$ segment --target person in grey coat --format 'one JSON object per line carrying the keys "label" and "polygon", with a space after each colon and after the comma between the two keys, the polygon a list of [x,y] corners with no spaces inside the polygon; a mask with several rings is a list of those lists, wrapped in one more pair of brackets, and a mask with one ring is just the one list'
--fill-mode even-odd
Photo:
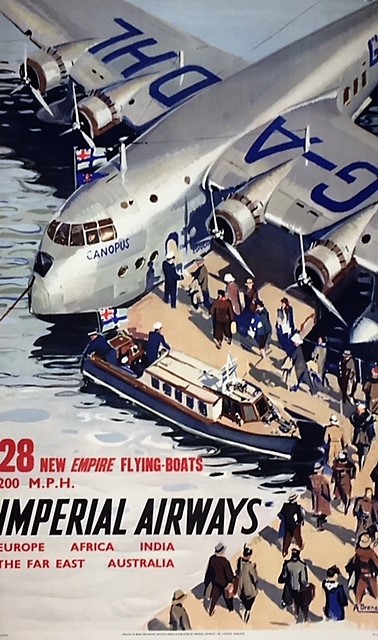
{"label": "person in grey coat", "polygon": [[256,564],[251,561],[253,550],[245,545],[243,549],[243,555],[239,557],[237,563],[236,574],[238,581],[238,593],[245,610],[243,620],[247,624],[250,618],[251,609],[258,593],[257,582],[258,584],[258,576]]}
{"label": "person in grey coat", "polygon": [[303,341],[301,337],[297,332],[291,337],[291,341],[293,344],[293,350],[291,354],[292,361],[294,366],[295,372],[297,379],[297,384],[290,388],[290,391],[295,391],[299,390],[302,382],[306,384],[309,387],[311,395],[315,395],[317,393],[308,370],[305,358],[303,352],[302,347]]}
{"label": "person in grey coat", "polygon": [[309,604],[304,596],[306,588],[309,584],[307,567],[305,562],[300,557],[300,550],[293,548],[290,560],[284,561],[278,582],[285,585],[282,597],[282,606],[288,606],[294,601],[294,611],[297,621],[301,610],[303,614],[303,620],[307,621],[309,609]]}
{"label": "person in grey coat", "polygon": [[183,631],[190,630],[192,629],[188,615],[186,610],[182,603],[187,596],[182,590],[179,589],[174,592],[170,609],[169,616],[169,625],[171,630],[176,631],[182,630]]}

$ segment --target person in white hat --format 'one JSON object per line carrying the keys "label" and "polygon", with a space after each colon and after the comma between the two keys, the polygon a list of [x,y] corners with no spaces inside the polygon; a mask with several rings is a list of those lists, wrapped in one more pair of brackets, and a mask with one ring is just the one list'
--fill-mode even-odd
{"label": "person in white hat", "polygon": [[164,261],[163,262],[162,267],[164,275],[164,302],[171,305],[171,308],[176,308],[177,300],[177,288],[179,280],[183,280],[183,276],[177,272],[176,267],[174,263],[175,259],[175,256],[173,252],[168,252]]}
{"label": "person in white hat", "polygon": [[226,296],[230,301],[232,305],[235,316],[239,316],[241,314],[244,307],[244,300],[241,292],[237,284],[233,275],[227,272],[224,277],[224,281],[226,285]]}
{"label": "person in white hat", "polygon": [[346,444],[342,427],[340,426],[338,418],[335,414],[331,414],[329,420],[329,424],[325,426],[325,431],[324,438],[326,446],[328,450],[328,455],[327,459],[330,465],[331,465],[338,455],[345,448]]}
{"label": "person in white hat", "polygon": [[378,574],[378,557],[371,545],[372,542],[370,537],[367,533],[363,533],[358,539],[357,547],[354,555],[349,561],[345,568],[351,578],[353,572],[355,576],[355,584],[354,589],[356,597],[356,603],[358,607],[361,603],[365,593],[371,594],[375,600],[378,598],[377,576]]}
{"label": "person in white hat", "polygon": [[171,630],[178,631],[184,631],[192,629],[190,622],[189,617],[183,603],[187,596],[180,588],[173,593],[172,602],[169,614],[169,625]]}
{"label": "person in white hat", "polygon": [[170,346],[165,339],[162,333],[162,329],[163,325],[159,320],[153,326],[153,331],[150,330],[147,343],[147,356],[148,364],[151,364],[157,360],[160,354],[163,349],[170,350]]}

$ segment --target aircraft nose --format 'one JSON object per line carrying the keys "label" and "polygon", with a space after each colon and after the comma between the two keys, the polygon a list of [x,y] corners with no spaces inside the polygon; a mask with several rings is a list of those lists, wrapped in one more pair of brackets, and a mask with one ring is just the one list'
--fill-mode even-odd
{"label": "aircraft nose", "polygon": [[62,311],[63,303],[63,299],[62,294],[56,293],[52,294],[48,291],[42,278],[36,276],[32,288],[30,298],[30,309],[33,314],[38,315],[46,315]]}

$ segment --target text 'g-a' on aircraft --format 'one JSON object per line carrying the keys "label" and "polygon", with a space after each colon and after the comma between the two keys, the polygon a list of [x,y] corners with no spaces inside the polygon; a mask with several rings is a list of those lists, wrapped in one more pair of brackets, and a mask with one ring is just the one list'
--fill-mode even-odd
{"label": "text 'g-a' on aircraft", "polygon": [[[210,45],[121,0],[108,0],[104,3],[83,0],[0,0],[0,11],[41,49],[25,58],[20,69],[21,81],[30,87],[43,108],[54,114],[58,111],[49,101],[49,91],[61,85],[74,83],[73,127],[81,131],[88,142],[123,121],[138,139],[122,152],[102,168],[100,178],[75,190],[48,225],[35,262],[31,302],[32,312],[45,315],[92,311],[101,307],[123,305],[142,295],[161,278],[161,264],[167,249],[176,251],[184,265],[209,250],[212,236],[221,238],[230,248],[240,246],[264,221],[289,230],[312,241],[310,248],[297,259],[296,280],[310,283],[321,295],[355,262],[375,275],[377,268],[378,242],[378,139],[353,123],[378,83],[378,2],[361,3],[361,8],[253,64]],[[84,97],[76,98],[75,85]]]}

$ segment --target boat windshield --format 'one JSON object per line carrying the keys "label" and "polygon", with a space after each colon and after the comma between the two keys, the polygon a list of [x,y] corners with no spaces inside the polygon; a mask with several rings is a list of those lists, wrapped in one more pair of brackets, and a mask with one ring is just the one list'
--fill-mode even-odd
{"label": "boat windshield", "polygon": [[89,222],[83,224],[67,223],[57,220],[53,220],[49,225],[47,229],[47,233],[49,237],[54,243],[66,246],[82,246],[96,244],[102,242],[107,242],[117,238],[117,231],[111,218],[106,218],[101,220]]}

